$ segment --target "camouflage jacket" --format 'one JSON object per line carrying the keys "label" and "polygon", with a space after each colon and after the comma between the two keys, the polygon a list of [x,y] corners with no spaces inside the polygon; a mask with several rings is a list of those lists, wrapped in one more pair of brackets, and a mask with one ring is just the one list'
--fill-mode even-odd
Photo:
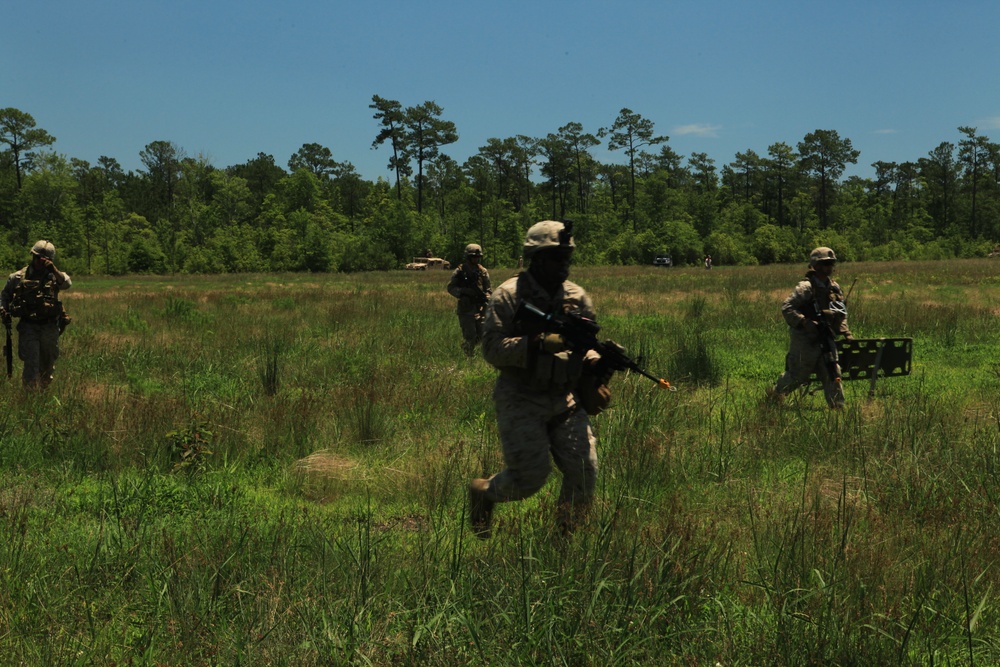
{"label": "camouflage jacket", "polygon": [[[816,322],[826,322],[834,335],[851,335],[847,324],[846,305],[842,289],[836,281],[830,279],[828,283],[814,271],[810,270],[806,275],[806,279],[798,283],[781,307],[783,318],[792,329],[793,335],[798,334],[806,335],[802,328],[806,319]],[[824,289],[814,290],[814,284]],[[823,317],[819,316],[822,310]]]}
{"label": "camouflage jacket", "polygon": [[542,331],[529,322],[518,320],[517,313],[522,303],[527,302],[548,313],[556,312],[571,313],[594,319],[593,305],[583,288],[567,280],[554,295],[539,285],[529,272],[525,271],[499,285],[488,305],[483,328],[483,354],[485,359],[500,371],[500,381],[513,382],[522,389],[557,394],[567,393],[574,388],[582,373],[584,359],[599,358],[595,352],[582,353],[566,351],[555,354],[545,353],[532,344],[535,336]]}
{"label": "camouflage jacket", "polygon": [[459,300],[455,311],[459,314],[476,314],[482,312],[492,292],[488,271],[481,265],[473,265],[463,262],[452,274],[446,290]]}

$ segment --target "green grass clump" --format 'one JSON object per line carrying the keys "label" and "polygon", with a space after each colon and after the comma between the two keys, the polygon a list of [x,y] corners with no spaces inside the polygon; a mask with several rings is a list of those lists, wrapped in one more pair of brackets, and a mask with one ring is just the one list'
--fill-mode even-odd
{"label": "green grass clump", "polygon": [[[565,665],[983,665],[1000,663],[1000,529],[1000,341],[996,336],[1000,297],[995,261],[839,265],[856,337],[914,337],[913,375],[879,380],[870,399],[867,382],[846,383],[847,409],[830,413],[821,395],[799,392],[777,407],[763,397],[783,368],[788,337],[778,308],[802,273],[801,267],[674,269],[631,267],[578,269],[572,276],[593,296],[604,338],[614,339],[678,389],[666,393],[635,373],[613,378],[613,407],[593,420],[601,457],[597,500],[586,523],[568,539],[554,531],[556,479],[527,501],[498,507],[492,540],[477,541],[467,528],[466,480],[503,467],[491,395],[496,372],[479,357],[466,359],[444,274],[260,275],[82,280],[64,297],[75,320],[62,339],[55,384],[45,393],[27,394],[15,380],[0,386],[0,664]],[[513,273],[494,269],[495,285]]]}

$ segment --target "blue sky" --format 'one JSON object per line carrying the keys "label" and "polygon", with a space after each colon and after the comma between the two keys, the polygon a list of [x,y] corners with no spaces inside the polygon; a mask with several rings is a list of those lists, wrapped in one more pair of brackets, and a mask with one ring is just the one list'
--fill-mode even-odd
{"label": "blue sky", "polygon": [[[94,162],[103,154],[117,159],[126,170],[141,168],[139,153],[150,141],[167,140],[221,168],[269,152],[282,167],[304,142],[329,146],[338,161],[350,161],[365,178],[389,177],[387,148],[370,149],[378,128],[369,106],[373,93],[411,106],[433,99],[457,127],[461,140],[442,151],[462,163],[491,137],[546,136],[569,122],[580,122],[588,133],[611,125],[623,106],[649,119],[679,154],[707,153],[719,168],[750,148],[763,156],[775,141],[794,145],[814,129],[834,129],[862,153],[852,173],[871,176],[871,162],[917,160],[944,141],[959,142],[958,126],[976,126],[981,134],[1000,142],[1000,3],[994,1],[878,1],[597,0],[508,2],[389,0],[379,2],[216,0],[158,2],[139,0],[33,0],[7,4],[0,27],[0,105],[28,112],[57,139],[56,152]],[[624,163],[624,155],[598,149],[597,159]]]}

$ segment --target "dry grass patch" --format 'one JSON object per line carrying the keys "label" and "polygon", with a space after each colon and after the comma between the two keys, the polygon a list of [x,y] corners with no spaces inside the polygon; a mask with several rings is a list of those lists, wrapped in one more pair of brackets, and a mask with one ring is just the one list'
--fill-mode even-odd
{"label": "dry grass patch", "polygon": [[886,407],[883,401],[867,398],[856,402],[861,413],[863,423],[871,423],[880,421],[884,419],[886,415]]}
{"label": "dry grass patch", "polygon": [[320,450],[294,462],[292,466],[293,472],[299,476],[341,481],[356,481],[364,479],[365,473],[356,462],[344,456],[336,454],[327,450]]}
{"label": "dry grass patch", "polygon": [[344,492],[348,491],[358,483],[364,482],[368,479],[367,471],[356,462],[347,457],[325,450],[320,450],[294,462],[291,467],[291,473],[306,498],[315,502],[325,503],[333,501]]}
{"label": "dry grass patch", "polygon": [[109,405],[118,404],[122,402],[127,391],[127,387],[120,385],[113,385],[96,381],[88,381],[77,385],[76,390],[82,400],[93,407],[105,407]]}

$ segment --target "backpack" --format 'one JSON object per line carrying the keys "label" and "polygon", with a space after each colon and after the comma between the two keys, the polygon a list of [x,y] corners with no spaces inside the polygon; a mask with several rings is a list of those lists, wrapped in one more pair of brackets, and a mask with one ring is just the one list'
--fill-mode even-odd
{"label": "backpack", "polygon": [[40,280],[32,280],[26,279],[26,271],[13,291],[9,311],[12,316],[37,321],[51,321],[59,319],[64,313],[61,302],[57,299],[56,277],[50,273]]}

